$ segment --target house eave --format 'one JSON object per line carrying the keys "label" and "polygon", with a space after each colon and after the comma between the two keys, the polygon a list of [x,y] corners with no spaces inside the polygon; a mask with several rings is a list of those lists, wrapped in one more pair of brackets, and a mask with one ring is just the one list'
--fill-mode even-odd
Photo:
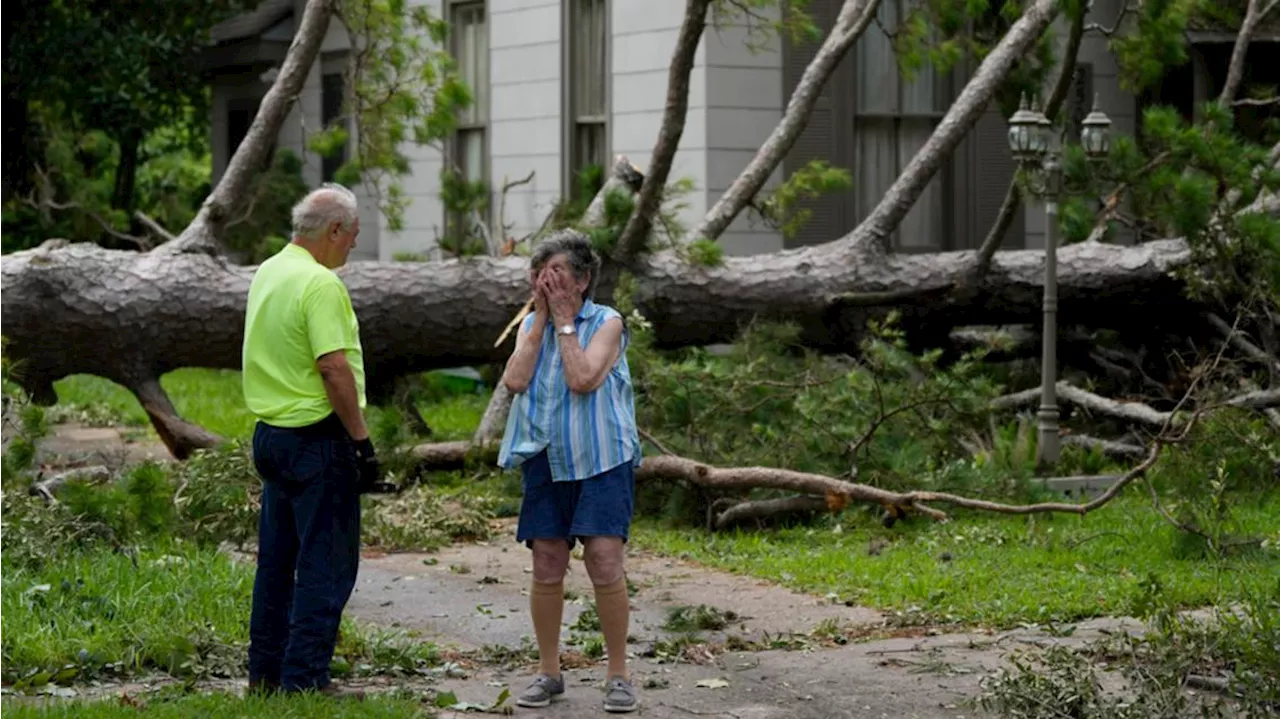
{"label": "house eave", "polygon": [[[1191,44],[1235,44],[1238,38],[1238,33],[1233,31],[1197,30],[1190,30],[1186,33]],[[1268,31],[1266,32],[1256,32],[1251,39],[1251,43],[1275,43],[1280,42],[1280,31]]]}
{"label": "house eave", "polygon": [[218,74],[241,71],[245,69],[282,64],[290,46],[289,42],[266,40],[260,37],[254,37],[206,48],[199,56],[200,71],[206,74]]}

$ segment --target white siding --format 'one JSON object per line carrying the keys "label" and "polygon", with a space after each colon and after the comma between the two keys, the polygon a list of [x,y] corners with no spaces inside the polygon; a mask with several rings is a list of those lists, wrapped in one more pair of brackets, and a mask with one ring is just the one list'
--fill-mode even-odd
{"label": "white siding", "polygon": [[[509,235],[518,238],[538,229],[560,193],[560,117],[561,113],[560,56],[561,15],[558,0],[488,0],[491,87],[489,139],[490,182],[493,192],[491,217],[496,231],[501,221],[510,226]],[[499,217],[502,202],[501,189],[505,183],[524,179],[531,171],[535,172],[532,181],[507,192],[503,217]]]}
{"label": "white siding", "polygon": [[[381,211],[375,208],[377,233],[376,243],[367,243],[376,246],[378,261],[389,261],[399,254],[430,254],[435,250],[438,233],[444,229],[443,212],[439,198],[439,172],[442,166],[442,157],[436,148],[422,146],[407,140],[401,147],[401,151],[410,161],[410,173],[397,179],[408,203],[403,212],[403,225],[400,231],[392,231]],[[425,5],[439,18],[445,10],[442,0],[413,0],[412,5]],[[376,199],[361,203],[372,207]],[[362,236],[366,224],[362,218]]]}
{"label": "white siding", "polygon": [[[642,170],[647,169],[658,133],[665,104],[670,64],[684,14],[685,3],[681,0],[613,0],[611,4],[612,52],[612,80],[611,155],[625,155]],[[689,106],[685,127],[669,178],[673,182],[686,178],[693,181],[694,191],[680,200],[685,206],[680,213],[680,222],[689,228],[703,217],[708,206],[707,117],[707,42],[705,36],[698,49],[690,81]]]}
{"label": "white siding", "polygon": [[[707,98],[708,208],[722,195],[755,155],[781,118],[787,100],[784,96],[780,39],[773,37],[767,46],[753,50],[748,47],[748,31],[746,26],[725,24],[718,29],[709,27],[704,38],[707,60]],[[744,255],[771,252],[783,248],[781,233],[765,225],[745,209],[726,230],[720,240],[727,254]],[[780,167],[771,176],[765,187],[766,192],[781,182],[782,172]]]}

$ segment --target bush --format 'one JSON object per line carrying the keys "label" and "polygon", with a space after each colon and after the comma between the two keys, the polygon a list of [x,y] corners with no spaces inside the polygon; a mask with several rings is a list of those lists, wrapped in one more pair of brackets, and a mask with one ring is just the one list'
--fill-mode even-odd
{"label": "bush", "polygon": [[[1002,388],[985,374],[978,353],[944,365],[940,352],[913,354],[889,322],[864,344],[861,359],[819,354],[801,347],[796,326],[757,323],[723,354],[699,348],[670,352],[655,351],[643,323],[632,322],[633,345],[628,357],[636,381],[638,421],[673,452],[723,466],[771,466],[824,474],[885,488],[966,491],[989,494],[1019,490],[1034,472],[1032,434],[1016,422],[998,428],[986,407]],[[643,510],[701,522],[711,496],[698,488],[663,486],[660,491],[644,490]],[[1068,451],[1064,463],[1098,460],[1084,452]]]}

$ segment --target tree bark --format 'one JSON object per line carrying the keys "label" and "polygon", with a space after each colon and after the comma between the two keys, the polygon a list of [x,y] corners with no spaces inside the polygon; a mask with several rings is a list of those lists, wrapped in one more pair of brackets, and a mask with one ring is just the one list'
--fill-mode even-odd
{"label": "tree bark", "polygon": [[[923,514],[937,520],[947,520],[947,514],[928,505],[942,503],[961,508],[1007,514],[1068,513],[1082,516],[1101,508],[1154,465],[1167,439],[1157,436],[1141,462],[1123,475],[1103,493],[1087,503],[1048,502],[1025,505],[1013,505],[970,498],[948,493],[915,491],[901,493],[818,474],[764,466],[721,468],[676,455],[646,456],[635,474],[637,481],[675,480],[714,490],[745,491],[756,489],[777,489],[814,497],[817,501],[793,498],[765,506],[766,511],[820,510],[819,501],[830,510],[838,510],[853,501],[883,506],[891,520],[914,513]],[[493,445],[477,447],[464,442],[421,445],[413,450],[413,455],[423,467],[438,471],[461,469],[474,462],[493,463],[498,453]],[[737,519],[729,510],[719,517],[709,517],[710,529],[724,528]],[[760,510],[749,502],[742,513],[757,516]]]}
{"label": "tree bark", "polygon": [[131,215],[134,208],[136,177],[141,136],[139,130],[131,129],[125,132],[123,136],[119,138],[119,159],[115,174],[111,208],[118,210],[122,210]]}
{"label": "tree bark", "polygon": [[[155,379],[180,367],[240,368],[244,307],[254,267],[232,265],[220,257],[190,253],[161,256],[50,241],[38,248],[10,254],[2,265],[2,308],[11,359],[23,362],[22,385],[42,404],[55,402],[52,382],[74,373],[91,373],[119,382],[139,396],[175,456],[217,440],[180,421]],[[857,340],[859,326],[849,319],[894,308],[903,312],[905,324],[948,329],[959,325],[1033,322],[1039,313],[1043,254],[1035,251],[1002,252],[972,298],[953,303],[953,288],[969,269],[971,252],[881,256],[864,263],[848,262],[840,242],[768,256],[728,258],[720,268],[691,267],[667,252],[656,256],[634,276],[637,307],[654,325],[659,343],[669,347],[732,341],[738,327],[755,317],[800,321],[814,344],[845,348]],[[494,340],[528,298],[527,261],[518,257],[481,257],[425,263],[354,263],[339,270],[360,319],[370,397],[374,402],[391,394],[394,378],[410,372],[505,361],[514,339],[495,347]],[[1188,251],[1181,239],[1127,247],[1084,242],[1061,250],[1060,275],[1063,321],[1102,326],[1149,325],[1164,318],[1176,323],[1193,310],[1169,272],[1187,261]]]}
{"label": "tree bark", "polygon": [[769,177],[792,148],[807,124],[821,91],[840,62],[876,15],[880,0],[845,0],[833,28],[804,72],[791,96],[783,116],[769,137],[746,167],[693,231],[689,237],[713,240],[719,237],[741,211],[759,192]]}
{"label": "tree bark", "polygon": [[[756,317],[799,322],[809,345],[839,351],[854,350],[865,320],[892,309],[900,312],[904,328],[942,337],[954,327],[980,325],[1035,324],[1040,320],[1044,254],[1034,249],[997,253],[989,273],[979,282],[966,285],[972,266],[973,252],[860,255],[849,239],[770,255],[726,258],[720,267],[695,267],[665,255],[654,257],[641,274],[632,298],[653,327],[658,346],[671,347],[732,341],[741,327]],[[1184,240],[1162,240],[1128,248],[1087,241],[1064,248],[1059,252],[1060,323],[1120,329],[1149,328],[1181,317],[1195,306],[1182,295],[1182,284],[1168,273],[1189,261],[1189,251]]]}
{"label": "tree bark", "polygon": [[1223,87],[1217,100],[1218,104],[1228,106],[1235,101],[1243,80],[1248,50],[1257,27],[1267,14],[1277,6],[1277,2],[1271,1],[1264,7],[1261,0],[1248,0],[1245,16],[1239,29],[1229,62],[1227,75]]}
{"label": "tree bark", "polygon": [[291,107],[300,94],[308,74],[318,55],[331,18],[336,0],[308,0],[280,72],[264,97],[245,137],[231,158],[223,176],[205,201],[197,215],[176,240],[154,250],[162,255],[193,252],[214,253],[221,250],[226,226],[247,200],[253,178],[277,137]]}
{"label": "tree bark", "polygon": [[686,122],[690,79],[697,48],[705,29],[710,0],[687,0],[685,16],[677,40],[669,73],[667,96],[662,122],[635,208],[618,241],[616,259],[623,263],[640,253],[652,227],[652,221],[659,208],[662,196]]}

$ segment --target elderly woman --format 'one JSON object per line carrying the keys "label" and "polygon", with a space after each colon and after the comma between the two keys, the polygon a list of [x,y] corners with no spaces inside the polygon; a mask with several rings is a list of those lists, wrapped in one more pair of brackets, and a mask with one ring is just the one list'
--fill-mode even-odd
{"label": "elderly woman", "polygon": [[629,605],[623,563],[634,505],[634,469],[642,460],[626,353],[628,335],[619,311],[593,302],[591,296],[601,263],[588,237],[570,229],[548,237],[536,247],[530,264],[534,311],[524,322],[501,380],[515,394],[499,456],[500,466],[522,468],[523,496],[516,538],[532,549],[533,577],[530,593],[531,614],[540,655],[540,673],[516,701],[522,707],[543,707],[564,696],[565,686],[560,670],[559,642],[563,609],[563,582],[575,541],[583,541],[585,566],[593,585],[608,657],[605,711],[630,712],[638,706],[626,663]]}

